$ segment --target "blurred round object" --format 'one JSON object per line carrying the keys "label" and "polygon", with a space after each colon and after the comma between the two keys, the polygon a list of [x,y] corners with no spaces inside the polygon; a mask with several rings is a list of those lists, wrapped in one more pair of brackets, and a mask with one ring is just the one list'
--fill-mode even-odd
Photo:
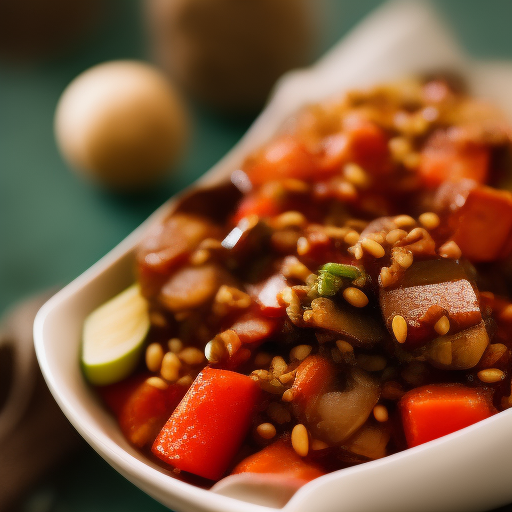
{"label": "blurred round object", "polygon": [[72,167],[114,190],[131,191],[148,187],[161,179],[180,156],[188,137],[188,115],[178,94],[163,74],[148,64],[134,61],[114,61],[98,65],[84,72],[72,81],[60,98],[55,115],[55,132],[58,145],[64,157]]}
{"label": "blurred round object", "polygon": [[29,61],[47,57],[67,50],[75,43],[97,26],[104,16],[105,7],[100,0],[0,0],[0,58],[11,61]]}
{"label": "blurred round object", "polygon": [[305,0],[146,0],[149,25],[155,57],[162,65],[184,88],[201,101],[218,109],[235,113],[253,111],[262,106],[277,78],[288,70],[307,64],[310,58],[313,24],[310,10],[312,5]]}

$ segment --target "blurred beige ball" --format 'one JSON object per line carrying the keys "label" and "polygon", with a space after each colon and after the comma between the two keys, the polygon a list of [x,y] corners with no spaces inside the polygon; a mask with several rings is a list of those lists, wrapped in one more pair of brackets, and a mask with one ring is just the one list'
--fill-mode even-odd
{"label": "blurred beige ball", "polygon": [[113,61],[96,66],[84,72],[72,81],[60,98],[55,115],[55,132],[58,146],[70,166],[109,188],[122,191],[130,191],[146,188],[160,180],[169,170],[180,155],[188,137],[188,117],[180,97],[163,74],[149,64],[133,61]]}

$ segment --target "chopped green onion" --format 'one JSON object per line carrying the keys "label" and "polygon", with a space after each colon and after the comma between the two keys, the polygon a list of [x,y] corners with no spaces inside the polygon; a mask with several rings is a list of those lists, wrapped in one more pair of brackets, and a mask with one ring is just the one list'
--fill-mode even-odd
{"label": "chopped green onion", "polygon": [[326,263],[321,267],[320,271],[325,271],[335,276],[348,278],[355,279],[361,276],[361,271],[358,267],[351,265],[342,264],[334,263]]}
{"label": "chopped green onion", "polygon": [[331,273],[324,270],[320,270],[319,274],[317,286],[318,294],[321,296],[333,296],[339,291],[343,284],[343,282],[341,278]]}

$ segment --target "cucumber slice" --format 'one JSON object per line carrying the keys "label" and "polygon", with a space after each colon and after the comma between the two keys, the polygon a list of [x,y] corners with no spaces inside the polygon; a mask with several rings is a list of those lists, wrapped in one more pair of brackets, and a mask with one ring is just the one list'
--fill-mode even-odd
{"label": "cucumber slice", "polygon": [[96,385],[106,385],[122,380],[132,372],[138,363],[141,353],[150,325],[147,300],[141,295],[139,286],[135,284],[125,290],[89,314],[84,323],[81,361],[84,373],[89,382]]}

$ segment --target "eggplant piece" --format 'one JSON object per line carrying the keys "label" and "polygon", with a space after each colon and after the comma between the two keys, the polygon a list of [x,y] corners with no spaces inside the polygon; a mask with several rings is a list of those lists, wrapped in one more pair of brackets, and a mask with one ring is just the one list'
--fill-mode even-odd
{"label": "eggplant piece", "polygon": [[434,366],[441,369],[460,370],[465,370],[475,367],[479,362],[489,344],[489,337],[483,321],[476,326],[466,329],[455,334],[441,336],[431,341],[425,348],[425,354],[427,361]]}
{"label": "eggplant piece", "polygon": [[210,263],[202,266],[187,266],[182,268],[172,275],[171,277],[163,286],[158,297],[159,301],[170,311],[174,313],[197,308],[212,300],[221,285],[235,285],[235,280],[223,267]]}
{"label": "eggplant piece", "polygon": [[398,286],[393,288],[380,287],[380,304],[383,316],[388,329],[392,333],[392,323],[395,316],[399,315],[403,317],[407,324],[407,337],[404,344],[405,348],[414,348],[422,346],[438,336],[434,328],[435,324],[443,315],[447,316],[450,322],[450,335],[480,323],[482,319],[476,287],[468,277],[465,265],[457,261],[444,259],[414,262],[406,271]]}
{"label": "eggplant piece", "polygon": [[146,298],[152,298],[158,295],[161,287],[175,270],[184,263],[192,252],[204,238],[218,238],[221,233],[220,228],[207,219],[196,215],[180,213],[176,213],[151,227],[147,234],[138,247],[136,257],[138,276],[141,287],[142,293]]}
{"label": "eggplant piece", "polygon": [[356,308],[345,304],[341,305],[336,303],[329,299],[321,297],[313,300],[311,304],[311,309],[308,315],[304,315],[304,319],[308,326],[332,331],[351,341],[353,345],[361,347],[368,348],[386,339],[386,332],[379,320],[371,309],[363,312],[360,308]]}

